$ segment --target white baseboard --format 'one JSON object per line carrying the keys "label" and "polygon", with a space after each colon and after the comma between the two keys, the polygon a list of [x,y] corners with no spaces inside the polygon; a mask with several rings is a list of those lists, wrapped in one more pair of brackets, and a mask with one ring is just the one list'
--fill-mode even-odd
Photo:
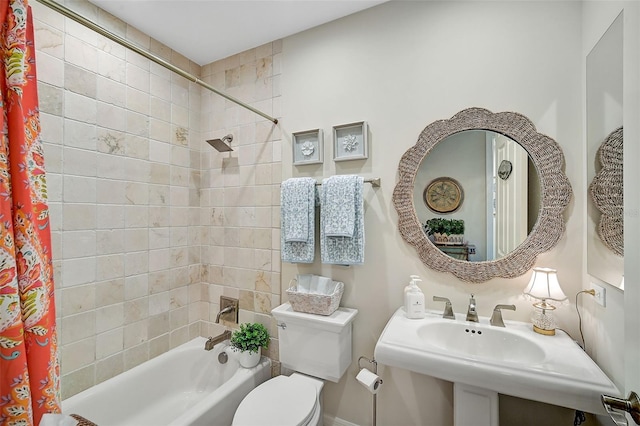
{"label": "white baseboard", "polygon": [[324,426],[359,426],[359,425],[347,421],[340,418],[330,416],[325,414],[323,417],[323,420]]}

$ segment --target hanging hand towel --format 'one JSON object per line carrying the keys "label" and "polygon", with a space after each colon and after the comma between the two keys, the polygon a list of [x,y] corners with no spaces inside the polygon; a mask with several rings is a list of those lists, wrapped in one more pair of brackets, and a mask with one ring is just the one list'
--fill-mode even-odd
{"label": "hanging hand towel", "polygon": [[[336,176],[323,180],[321,196],[321,213],[320,228],[321,258],[323,263],[345,265],[364,264],[364,246],[365,242],[364,225],[363,178],[355,175]],[[344,236],[350,225],[353,220],[353,230],[350,236]],[[341,205],[332,199],[337,190],[338,198],[342,200]],[[332,236],[341,231],[342,235]],[[347,197],[347,190],[351,191]]]}
{"label": "hanging hand towel", "polygon": [[323,181],[323,190],[326,194],[325,201],[322,205],[322,210],[325,218],[324,227],[325,235],[329,237],[353,237],[354,233],[356,209],[355,202],[355,190],[358,176],[352,175],[343,175],[330,178]]}
{"label": "hanging hand towel", "polygon": [[292,178],[283,182],[281,188],[281,257],[283,262],[298,263],[313,263],[315,251],[314,225],[315,217],[315,178]]}

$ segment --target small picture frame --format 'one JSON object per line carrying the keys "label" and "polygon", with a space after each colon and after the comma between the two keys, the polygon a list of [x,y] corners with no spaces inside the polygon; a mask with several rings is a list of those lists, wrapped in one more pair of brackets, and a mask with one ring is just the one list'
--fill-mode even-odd
{"label": "small picture frame", "polygon": [[334,161],[342,161],[364,159],[368,159],[368,136],[367,123],[364,121],[346,124],[333,127],[334,155]]}
{"label": "small picture frame", "polygon": [[311,130],[293,133],[292,143],[293,155],[293,164],[298,165],[319,164],[323,163],[323,156],[324,148],[323,133],[321,129],[314,129],[316,130]]}

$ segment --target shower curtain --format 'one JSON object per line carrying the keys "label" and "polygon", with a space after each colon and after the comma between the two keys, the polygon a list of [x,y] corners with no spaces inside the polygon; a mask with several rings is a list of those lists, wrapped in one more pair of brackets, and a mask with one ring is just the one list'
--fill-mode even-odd
{"label": "shower curtain", "polygon": [[35,64],[35,51],[31,13],[26,0],[0,0],[0,51],[2,55],[0,79],[2,113],[0,117],[0,425],[37,425],[45,412],[60,412],[60,387],[54,302],[54,291],[50,233],[42,143],[39,136],[40,131]]}

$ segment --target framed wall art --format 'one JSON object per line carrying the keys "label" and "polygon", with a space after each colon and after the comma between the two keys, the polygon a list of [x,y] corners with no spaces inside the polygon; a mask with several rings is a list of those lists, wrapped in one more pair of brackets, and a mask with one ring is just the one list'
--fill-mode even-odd
{"label": "framed wall art", "polygon": [[293,133],[292,143],[293,157],[293,164],[298,165],[319,164],[323,163],[323,154],[324,148],[323,133],[321,129],[314,129],[316,130],[311,130]]}
{"label": "framed wall art", "polygon": [[333,127],[334,153],[334,161],[340,161],[364,159],[368,158],[368,135],[367,123],[364,121],[341,125]]}

